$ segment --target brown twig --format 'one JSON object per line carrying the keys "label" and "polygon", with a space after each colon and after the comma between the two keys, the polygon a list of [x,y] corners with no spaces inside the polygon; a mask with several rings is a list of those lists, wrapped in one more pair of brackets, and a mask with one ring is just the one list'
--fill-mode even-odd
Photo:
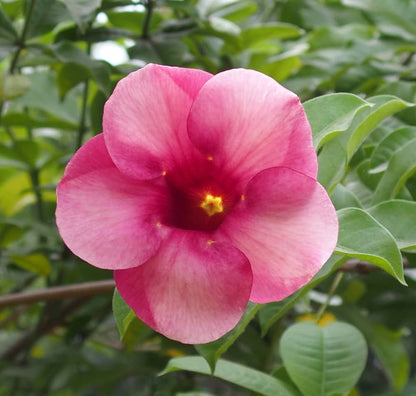
{"label": "brown twig", "polygon": [[64,286],[58,286],[45,289],[11,294],[3,296],[0,296],[0,308],[3,308],[15,305],[24,304],[31,304],[44,301],[59,300],[92,296],[100,294],[114,292],[115,284],[113,280],[100,281],[88,282]]}

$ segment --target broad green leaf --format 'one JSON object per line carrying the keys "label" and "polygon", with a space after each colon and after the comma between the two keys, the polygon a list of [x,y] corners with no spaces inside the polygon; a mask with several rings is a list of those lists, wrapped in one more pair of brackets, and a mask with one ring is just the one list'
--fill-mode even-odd
{"label": "broad green leaf", "polygon": [[132,350],[135,345],[142,339],[148,335],[151,331],[135,314],[125,302],[115,288],[113,296],[112,303],[113,312],[120,335],[120,339],[128,350]]}
{"label": "broad green leaf", "polygon": [[392,200],[390,201],[383,202],[369,209],[369,213],[380,223],[392,233],[400,249],[416,249],[416,202],[400,200]]}
{"label": "broad green leaf", "polygon": [[303,32],[303,30],[297,26],[292,24],[277,22],[271,22],[265,23],[255,26],[251,26],[247,29],[242,31],[241,35],[244,49],[248,48],[259,42],[267,40],[279,39],[294,38],[299,37]]}
{"label": "broad green leaf", "polygon": [[17,240],[21,237],[24,232],[24,228],[21,226],[17,224],[15,224],[11,222],[4,222],[4,221],[0,223],[0,248],[4,248],[6,247],[11,243]]}
{"label": "broad green leaf", "polygon": [[338,184],[334,189],[330,195],[332,203],[337,210],[348,207],[360,207],[361,205],[358,199],[351,190],[347,188],[342,184]]}
{"label": "broad green leaf", "polygon": [[364,108],[371,106],[368,102],[355,95],[347,93],[333,93],[312,99],[304,103],[304,108],[312,128],[314,147],[317,150],[330,139],[348,128],[357,112]]}
{"label": "broad green leaf", "polygon": [[341,135],[338,135],[325,144],[318,156],[318,180],[330,194],[335,187],[343,178],[347,167],[347,162],[344,138],[340,139]]}
{"label": "broad green leaf", "polygon": [[386,169],[375,191],[372,202],[374,204],[391,199],[397,196],[409,177],[413,175],[416,170],[416,138],[414,138],[401,148],[394,153],[390,159]]}
{"label": "broad green leaf", "polygon": [[401,390],[408,381],[410,368],[409,357],[402,342],[402,337],[403,333],[400,331],[392,331],[380,325],[372,324],[372,335],[370,341],[370,347],[374,352],[377,358],[382,365],[393,388],[397,391]]}
{"label": "broad green leaf", "polygon": [[287,57],[280,57],[277,59],[271,61],[265,62],[255,68],[263,73],[268,75],[277,81],[282,81],[289,77],[293,73],[298,70],[301,66],[301,61],[299,56],[291,56]]}
{"label": "broad green leaf", "polygon": [[[271,376],[257,370],[235,363],[221,359],[216,363],[215,372],[211,376],[221,379],[257,393],[268,396],[296,396],[300,394],[289,385]],[[186,356],[188,357],[175,358],[170,360],[165,369],[160,375],[164,375],[175,371],[182,370],[203,374],[211,375],[209,364],[201,357],[197,356]]]}
{"label": "broad green leaf", "polygon": [[341,322],[331,322],[323,328],[312,322],[303,322],[291,326],[283,334],[280,343],[280,350],[284,365],[289,375],[305,396],[322,396],[348,393],[355,385],[365,367],[367,356],[367,347],[364,337],[356,328],[349,324]]}
{"label": "broad green leaf", "polygon": [[335,254],[333,254],[311,281],[301,289],[279,302],[274,302],[263,305],[259,312],[259,319],[262,331],[262,335],[264,336],[273,324],[289,311],[297,301],[329,276],[343,264],[347,259],[346,257]]}
{"label": "broad green leaf", "polygon": [[63,2],[55,0],[38,0],[33,2],[33,7],[26,34],[26,38],[31,38],[43,35],[55,28],[57,24],[65,20],[70,19],[70,16]]}
{"label": "broad green leaf", "polygon": [[27,172],[14,172],[4,182],[0,184],[0,210],[7,216],[11,216],[17,213],[25,206],[33,202],[34,202],[34,196],[31,190],[32,187],[29,176]]}
{"label": "broad green leaf", "polygon": [[[63,42],[54,46],[53,50],[55,55],[61,62],[68,63],[76,63],[87,68],[92,78],[103,92],[108,95],[110,94],[110,77],[109,66],[105,63],[91,58],[84,52],[74,44],[69,42]],[[78,70],[74,70],[75,73]]]}
{"label": "broad green leaf", "polygon": [[370,163],[370,173],[376,173],[381,172],[387,169],[388,163],[393,154],[407,144],[413,139],[416,138],[416,127],[408,126],[409,127],[404,127],[394,131],[386,136],[376,147],[371,156]]}
{"label": "broad green leaf", "polygon": [[69,11],[70,14],[77,24],[81,32],[85,32],[87,24],[94,19],[96,11],[101,5],[101,0],[65,0],[64,3]]}
{"label": "broad green leaf", "polygon": [[219,10],[215,11],[213,15],[219,17],[227,19],[233,22],[239,22],[246,19],[250,16],[256,13],[258,6],[255,1],[247,0],[239,0],[230,4]]}
{"label": "broad green leaf", "polygon": [[11,22],[9,18],[4,12],[2,8],[0,6],[0,38],[4,39],[10,43],[14,43],[17,37],[17,33],[12,22]]}
{"label": "broad green leaf", "polygon": [[77,63],[70,62],[68,63],[64,63],[58,70],[56,76],[59,93],[60,98],[63,99],[68,91],[80,83],[86,81],[90,75],[89,70],[84,66]]}
{"label": "broad green leaf", "polygon": [[3,81],[2,85],[0,88],[0,100],[8,100],[16,98],[23,95],[30,89],[31,83],[30,79],[26,76],[22,75],[5,75]]}
{"label": "broad green leaf", "polygon": [[235,328],[228,333],[223,336],[219,339],[211,343],[195,345],[195,347],[199,354],[205,358],[208,363],[210,367],[212,372],[214,372],[216,363],[220,356],[227,351],[227,350],[244,331],[247,326],[254,317],[261,306],[253,303],[249,302],[243,316],[238,323]]}
{"label": "broad green leaf", "polygon": [[416,28],[414,22],[416,15],[416,5],[414,1],[404,0],[397,0],[393,1],[389,0],[342,0],[343,4],[354,7],[360,8],[368,12],[371,19],[375,20],[376,26],[384,33],[390,36],[395,36],[407,40],[415,40],[416,34]]}
{"label": "broad green leaf", "polygon": [[68,122],[77,124],[79,120],[79,108],[77,104],[75,96],[67,95],[64,101],[60,101],[54,77],[50,73],[42,72],[35,72],[27,76],[31,81],[31,89],[24,95],[15,99],[12,103],[19,106],[33,108],[42,110],[51,115],[56,119],[61,119]]}
{"label": "broad green leaf", "polygon": [[[145,12],[117,11],[110,11],[106,13],[112,25],[123,29],[127,29],[136,33],[137,34],[141,34],[142,30],[142,26],[145,18]],[[152,16],[149,29],[150,31],[154,29],[159,25],[163,18],[156,12],[151,15]]]}
{"label": "broad green leaf", "polygon": [[17,265],[22,268],[40,275],[44,276],[48,276],[51,270],[51,265],[48,259],[44,255],[40,254],[31,254],[29,255],[10,255],[10,259]]}
{"label": "broad green leaf", "polygon": [[399,98],[391,95],[380,95],[367,99],[368,102],[374,105],[371,109],[366,110],[361,113],[357,119],[361,122],[355,124],[347,145],[347,157],[349,161],[365,138],[382,120],[395,113],[406,108],[413,106],[413,104],[406,102]]}
{"label": "broad green leaf", "polygon": [[401,284],[406,284],[403,273],[402,258],[398,247],[395,240],[389,231],[369,214],[362,209],[354,208],[346,208],[338,211],[339,227],[339,234],[337,246],[334,252],[370,262],[381,268],[396,278]]}
{"label": "broad green leaf", "polygon": [[236,39],[238,39],[241,33],[240,27],[229,20],[217,17],[210,17],[206,23],[206,27],[207,33],[216,36],[225,40],[225,41],[236,42]]}

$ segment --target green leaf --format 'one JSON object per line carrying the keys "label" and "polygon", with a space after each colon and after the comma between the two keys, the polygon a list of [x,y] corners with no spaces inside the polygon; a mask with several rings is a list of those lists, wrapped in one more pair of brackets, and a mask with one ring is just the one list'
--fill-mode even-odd
{"label": "green leaf", "polygon": [[55,0],[43,0],[39,1],[34,1],[30,20],[29,20],[26,34],[26,38],[33,38],[44,34],[50,31],[56,27],[56,25],[65,20],[70,19],[70,16],[63,2]]}
{"label": "green leaf", "polygon": [[348,207],[360,207],[361,205],[358,199],[351,190],[347,188],[341,184],[337,184],[330,196],[332,202],[334,206],[337,210]]}
{"label": "green leaf", "polygon": [[373,108],[367,110],[360,114],[357,120],[361,122],[355,124],[355,127],[352,132],[347,145],[347,157],[349,161],[367,135],[383,120],[389,116],[399,111],[414,105],[392,95],[380,95],[367,99],[368,102],[374,105]]}
{"label": "green leaf", "polygon": [[333,322],[322,328],[315,323],[308,322],[294,324],[286,330],[282,336],[280,344],[281,355],[286,369],[289,375],[305,396],[313,395],[320,396],[346,394],[354,387],[365,367],[367,356],[367,346],[364,338],[358,330],[349,324],[340,322]]}
{"label": "green leaf", "polygon": [[12,103],[20,106],[38,109],[42,110],[51,115],[56,119],[60,119],[71,123],[78,124],[79,118],[79,108],[74,96],[67,95],[64,101],[60,101],[54,77],[50,73],[44,72],[35,72],[27,76],[31,81],[31,89],[24,95],[15,99]]}
{"label": "green leaf", "polygon": [[239,0],[226,6],[219,10],[215,11],[213,15],[218,17],[225,18],[233,22],[239,22],[246,19],[250,16],[256,13],[258,6],[255,1],[245,0]]}
{"label": "green leaf", "polygon": [[380,95],[367,99],[368,102],[373,104],[374,106],[371,110],[367,110],[367,115],[366,112],[361,113],[362,117],[357,119],[361,121],[352,132],[347,147],[347,156],[349,160],[351,158],[368,134],[383,120],[391,115],[414,105],[392,95]]}
{"label": "green leaf", "polygon": [[339,234],[337,246],[334,252],[370,262],[383,269],[393,276],[403,284],[406,285],[404,278],[403,271],[402,258],[398,247],[395,240],[389,231],[369,214],[362,209],[354,208],[346,208],[338,211],[339,227]]}
{"label": "green leaf", "polygon": [[34,202],[34,196],[31,190],[32,187],[29,176],[27,172],[13,172],[7,179],[0,184],[0,210],[7,216],[11,216],[15,214],[28,204]]}
{"label": "green leaf", "polygon": [[135,314],[125,302],[120,295],[116,288],[113,295],[112,304],[113,312],[120,335],[120,339],[128,350],[132,350],[135,345],[141,340],[145,338],[151,331]]}
{"label": "green leaf", "polygon": [[48,276],[51,270],[51,265],[48,259],[44,255],[40,254],[32,254],[30,255],[10,255],[10,259],[17,265],[22,268],[40,275],[44,276]]}
{"label": "green leaf", "polygon": [[284,315],[286,314],[288,310],[292,308],[295,303],[306,294],[329,276],[343,264],[347,259],[346,257],[335,254],[333,254],[311,281],[301,289],[281,301],[266,304],[260,309],[259,318],[263,337],[273,324]]}
{"label": "green leaf", "polygon": [[254,317],[261,306],[253,303],[249,302],[243,316],[238,323],[235,328],[228,333],[223,336],[219,339],[213,342],[205,344],[195,345],[195,347],[199,354],[204,357],[210,367],[212,372],[214,372],[216,363],[220,356],[227,351],[227,350],[244,331],[247,326]]}
{"label": "green leaf", "polygon": [[[271,376],[257,370],[235,363],[220,359],[217,363],[213,377],[221,379],[257,393],[268,396],[296,396],[300,394],[289,385]],[[159,375],[164,375],[175,371],[182,370],[203,374],[210,375],[211,373],[209,365],[202,357],[191,356],[176,358],[172,359],[168,362],[167,367]]]}
{"label": "green leaf", "polygon": [[22,236],[24,232],[24,228],[21,226],[17,224],[15,224],[11,222],[4,222],[4,221],[0,223],[0,248],[5,248],[11,243],[17,240]]}
{"label": "green leaf", "polygon": [[382,365],[393,388],[397,391],[401,390],[408,381],[410,368],[409,357],[403,344],[401,339],[403,334],[401,331],[392,331],[380,325],[372,324],[372,335],[370,343],[371,348]]}
{"label": "green leaf", "polygon": [[400,200],[393,200],[389,201],[383,202],[369,209],[369,213],[380,223],[392,233],[400,249],[416,249],[416,202]]}
{"label": "green leaf", "polygon": [[393,154],[388,163],[388,166],[375,190],[372,202],[374,204],[391,199],[397,196],[409,177],[413,175],[416,170],[416,138],[414,138],[404,146]]}
{"label": "green leaf", "polygon": [[312,128],[314,147],[317,150],[329,140],[338,134],[348,129],[357,112],[364,108],[371,106],[368,102],[355,95],[347,93],[334,93],[312,99],[304,103],[304,108]]}
{"label": "green leaf", "polygon": [[90,21],[94,19],[96,11],[101,5],[101,0],[65,0],[64,4],[65,4],[71,15],[77,24],[81,32],[85,32],[87,25]]}
{"label": "green leaf", "polygon": [[304,31],[300,28],[298,26],[287,23],[275,22],[268,22],[260,25],[254,26],[250,26],[250,28],[243,30],[241,35],[244,49],[248,48],[262,41],[268,40],[281,39],[294,38],[298,37],[302,35]]}
{"label": "green leaf", "polygon": [[[109,66],[102,61],[94,60],[73,43],[69,42],[61,42],[53,47],[54,55],[62,62],[76,64],[83,66],[88,70],[92,78],[103,92],[108,95],[110,94],[110,75]],[[75,73],[77,70],[74,70]]]}
{"label": "green leaf", "polygon": [[27,76],[23,75],[5,75],[2,84],[0,91],[0,99],[7,100],[13,99],[23,95],[30,89],[31,85],[31,81]]}
{"label": "green leaf", "polygon": [[10,43],[14,43],[18,35],[15,28],[13,24],[9,18],[4,12],[2,8],[0,6],[0,38],[4,39]]}
{"label": "green leaf", "polygon": [[394,131],[384,137],[376,147],[371,156],[370,163],[370,173],[376,173],[381,172],[387,169],[388,163],[393,154],[411,141],[412,139],[416,138],[416,127],[408,126],[409,127],[404,127]]}
{"label": "green leaf", "polygon": [[89,70],[84,66],[77,63],[70,62],[68,63],[64,63],[58,70],[56,76],[59,93],[61,100],[63,99],[68,91],[80,83],[86,81],[90,75]]}

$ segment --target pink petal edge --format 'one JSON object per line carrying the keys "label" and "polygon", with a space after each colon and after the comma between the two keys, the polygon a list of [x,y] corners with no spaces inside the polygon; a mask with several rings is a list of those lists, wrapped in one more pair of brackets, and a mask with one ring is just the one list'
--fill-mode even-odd
{"label": "pink petal edge", "polygon": [[249,260],[253,271],[253,284],[250,300],[257,303],[264,303],[281,300],[309,282],[331,255],[336,245],[338,232],[338,221],[335,209],[324,188],[314,179],[291,169],[282,167],[268,169],[255,176],[249,183],[245,197],[221,225],[215,237],[216,240],[227,240],[245,254]]}
{"label": "pink petal edge", "polygon": [[114,165],[105,147],[103,135],[100,134],[90,140],[79,149],[66,168],[64,176],[57,188],[57,199],[56,218],[59,232],[65,243],[73,253],[94,266],[105,269],[120,269],[134,267],[147,261],[158,249],[163,235],[157,223],[165,205],[165,187],[156,181],[149,183],[142,182],[126,177]]}
{"label": "pink petal edge", "polygon": [[136,268],[113,272],[119,293],[140,319],[155,330],[172,339],[183,343],[196,344],[214,341],[235,327],[244,312],[250,293],[252,282],[252,273],[247,259],[240,251],[230,245],[219,243],[211,243],[207,234],[199,232],[172,230],[171,234],[166,238],[157,254],[146,263]]}
{"label": "pink petal edge", "polygon": [[150,64],[120,80],[104,107],[103,124],[103,130],[107,147],[115,164],[123,173],[139,179],[151,179],[159,176],[164,172],[173,169],[178,162],[186,161],[191,162],[193,156],[199,154],[190,141],[186,129],[186,122],[189,110],[198,91],[212,75],[201,70],[172,67]]}

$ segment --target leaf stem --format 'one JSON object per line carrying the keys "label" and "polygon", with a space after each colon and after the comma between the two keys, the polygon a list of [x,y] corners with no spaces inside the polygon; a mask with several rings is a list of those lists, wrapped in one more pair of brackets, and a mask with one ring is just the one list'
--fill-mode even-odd
{"label": "leaf stem", "polygon": [[329,304],[331,299],[334,294],[344,275],[344,272],[339,271],[336,274],[325,301],[321,306],[316,316],[316,321],[319,322],[319,321],[323,315],[327,308]]}
{"label": "leaf stem", "polygon": [[143,25],[141,37],[142,39],[146,39],[150,37],[149,36],[150,23],[152,15],[154,4],[153,0],[147,0],[143,2],[145,3],[144,4],[146,11],[145,19]]}

